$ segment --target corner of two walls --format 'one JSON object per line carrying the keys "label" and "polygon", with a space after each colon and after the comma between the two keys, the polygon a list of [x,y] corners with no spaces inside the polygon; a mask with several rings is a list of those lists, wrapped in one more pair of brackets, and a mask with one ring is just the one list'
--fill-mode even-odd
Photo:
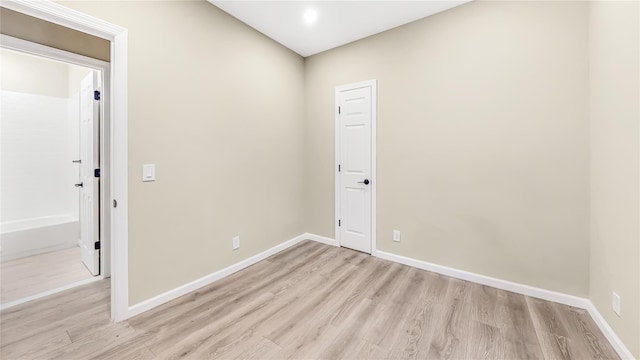
{"label": "corner of two walls", "polygon": [[[334,88],[338,85],[372,79],[378,79],[377,162],[377,246],[379,250],[493,277],[582,297],[588,297],[589,244],[588,71],[587,6],[585,2],[471,2],[425,19],[307,58],[305,64],[308,164],[308,231],[333,238]],[[391,236],[393,229],[402,230],[402,242],[392,242]]]}
{"label": "corner of two walls", "polygon": [[[589,115],[588,6],[586,2],[472,2],[437,15],[304,59],[270,40],[206,2],[63,2],[67,6],[129,28],[130,246],[130,306],[245,259],[304,232],[333,237],[334,88],[338,85],[374,78],[378,79],[378,249],[451,267],[583,297],[589,296],[589,191]],[[139,171],[143,163],[157,164],[157,182],[142,184]],[[402,243],[394,243],[389,239],[392,228],[403,231]],[[241,236],[241,249],[231,251],[231,237]]]}
{"label": "corner of two walls", "polygon": [[[638,2],[473,2],[416,22],[305,59],[307,183],[307,231],[333,238],[334,86],[376,78],[378,82],[377,247],[382,251],[590,299],[635,358],[640,358],[640,213],[639,136],[640,98]],[[617,317],[611,309],[611,291],[622,295],[622,317]],[[403,231],[400,244],[390,241],[393,228]]]}
{"label": "corner of two walls", "polygon": [[[640,171],[640,26],[640,7],[638,1],[590,1],[589,13],[590,69],[590,153],[591,169],[590,180],[591,218],[590,299],[603,317],[636,358],[640,359]],[[612,309],[612,292],[621,296],[621,316],[617,316]]]}
{"label": "corner of two walls", "polygon": [[[340,84],[378,78],[378,249],[401,255],[582,297],[588,297],[635,357],[640,358],[640,277],[638,141],[639,94],[638,63],[638,2],[474,2],[408,25],[305,59],[309,187],[315,191],[308,197],[309,231],[323,236],[333,235],[333,88]],[[618,318],[611,310],[612,290],[623,297],[623,314]],[[403,231],[402,243],[390,242],[391,229]]]}
{"label": "corner of two walls", "polygon": [[[303,180],[303,121],[304,59],[204,1],[129,2],[62,2],[63,5],[126,27],[129,34],[129,283],[129,302],[131,306],[232,265],[304,233],[302,206],[304,187]],[[141,178],[142,164],[156,163],[156,181],[142,183]],[[241,248],[232,251],[233,236],[240,236]]]}

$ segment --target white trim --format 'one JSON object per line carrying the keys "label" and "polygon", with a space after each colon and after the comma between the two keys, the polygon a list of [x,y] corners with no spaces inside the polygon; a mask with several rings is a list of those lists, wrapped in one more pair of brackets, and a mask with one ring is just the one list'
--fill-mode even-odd
{"label": "white trim", "polygon": [[635,358],[631,352],[624,344],[609,325],[591,301],[588,301],[587,307],[586,309],[589,313],[593,319],[596,324],[616,351],[621,358],[625,360],[634,360]]}
{"label": "white trim", "polygon": [[340,229],[337,222],[340,218],[340,175],[338,171],[338,167],[340,163],[340,129],[338,108],[339,100],[339,92],[346,90],[367,87],[371,87],[371,100],[372,104],[371,123],[371,222],[371,254],[375,253],[377,248],[377,241],[376,237],[377,231],[377,195],[377,151],[377,79],[373,79],[365,81],[337,86],[335,89],[335,113],[334,136],[335,149],[334,160],[335,181],[334,194],[335,210],[334,229],[335,241],[339,247],[340,241]]}
{"label": "white trim", "polygon": [[[587,310],[591,317],[621,358],[624,359],[635,360],[633,355],[616,334],[589,299],[521,284],[452,268],[431,263],[382,251],[375,251],[372,255],[386,260],[444,275],[524,295],[542,299]],[[306,233],[304,238],[327,244],[337,246],[337,242],[332,239],[313,234]]]}
{"label": "white trim", "polygon": [[109,69],[109,63],[104,61],[81,55],[43,45],[6,35],[0,33],[0,42],[3,48],[46,58],[72,64],[90,68],[95,70],[106,71]]}
{"label": "white trim", "polygon": [[108,40],[112,40],[113,36],[127,30],[119,26],[66,7],[49,0],[2,0],[2,7],[44,20]]}
{"label": "white trim", "polygon": [[15,301],[0,305],[0,310],[3,310],[35,300],[58,293],[64,291],[80,286],[92,283],[98,281],[105,279],[103,276],[96,276],[83,280],[82,280],[69,284],[53,289],[45,291],[41,293],[25,297]]}
{"label": "white trim", "polygon": [[127,318],[129,303],[128,266],[129,262],[128,255],[128,119],[128,65],[127,61],[128,53],[128,32],[125,30],[115,35],[111,43],[112,84],[111,95],[112,103],[110,109],[112,115],[110,148],[111,157],[110,162],[111,174],[105,174],[111,181],[111,199],[117,200],[118,206],[114,208],[111,204],[112,200],[107,205],[110,209],[112,222],[109,228],[111,236],[111,276],[112,280],[111,289],[111,317],[113,321],[121,321]]}
{"label": "white trim", "polygon": [[[111,316],[114,321],[127,319],[128,301],[128,166],[127,127],[128,121],[127,98],[127,45],[128,33],[126,29],[61,5],[49,0],[2,0],[2,6],[15,11],[111,41],[110,68],[106,74],[110,75],[109,105],[104,114],[111,114],[109,150],[105,155],[112,155],[108,162],[111,168],[104,171],[103,180],[110,181],[109,187],[110,193],[106,192],[105,206],[109,206],[110,220],[105,226],[110,230],[104,234],[111,237],[106,240],[111,249]],[[118,207],[114,208],[110,205],[113,199],[117,199]]]}
{"label": "white trim", "polygon": [[309,233],[303,233],[305,234],[301,235],[304,239],[312,240],[318,242],[332,246],[339,246],[339,244],[336,240],[331,238],[313,234]]}
{"label": "white trim", "polygon": [[421,269],[480,284],[489,286],[504,290],[563,304],[585,309],[589,301],[588,299],[522,284],[495,278],[457,269],[430,263],[424,261],[398,255],[381,251],[377,251],[373,256]]}
{"label": "white trim", "polygon": [[132,306],[128,308],[128,317],[132,317],[146,311],[203,287],[241,270],[246,268],[307,239],[318,241],[324,238],[306,233],[295,237],[278,245],[232,265],[183,285]]}

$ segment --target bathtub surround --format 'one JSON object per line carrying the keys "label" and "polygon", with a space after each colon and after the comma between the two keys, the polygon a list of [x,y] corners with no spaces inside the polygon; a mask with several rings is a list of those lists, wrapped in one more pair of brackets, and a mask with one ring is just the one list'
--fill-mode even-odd
{"label": "bathtub surround", "polygon": [[0,243],[2,251],[0,256],[3,262],[49,252],[77,247],[78,243],[79,225],[78,218],[68,215],[60,215],[58,216],[49,216],[10,222],[3,222],[0,235]]}
{"label": "bathtub surround", "polygon": [[79,85],[71,85],[78,77],[88,73],[88,69],[43,59],[6,50],[0,50],[2,63],[1,114],[2,135],[1,144],[2,168],[0,181],[2,186],[0,240],[2,261],[77,246],[79,236],[79,201],[78,190],[72,185],[78,182],[78,165],[71,162],[79,157]]}

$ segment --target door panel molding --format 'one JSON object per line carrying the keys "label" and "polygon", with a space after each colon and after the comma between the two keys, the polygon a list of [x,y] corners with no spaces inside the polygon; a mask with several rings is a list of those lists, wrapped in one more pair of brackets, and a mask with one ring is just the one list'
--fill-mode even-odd
{"label": "door panel molding", "polygon": [[339,170],[345,171],[345,169],[339,169],[341,159],[340,158],[340,115],[339,111],[340,101],[340,93],[344,91],[370,87],[371,91],[371,170],[370,178],[371,200],[371,218],[370,225],[371,255],[377,252],[376,240],[376,199],[377,189],[376,152],[377,104],[377,80],[373,79],[365,81],[337,86],[335,89],[335,108],[334,141],[335,145],[334,160],[334,172],[335,176],[334,195],[335,210],[334,227],[335,239],[338,245],[341,246],[341,241],[339,220],[341,220],[341,200],[340,196],[341,188],[341,174]]}

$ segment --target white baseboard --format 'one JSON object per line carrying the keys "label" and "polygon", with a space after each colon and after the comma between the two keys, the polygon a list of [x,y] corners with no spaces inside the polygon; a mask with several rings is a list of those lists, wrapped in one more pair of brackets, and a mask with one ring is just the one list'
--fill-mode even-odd
{"label": "white baseboard", "polygon": [[302,234],[267,250],[237,263],[181,286],[129,307],[126,318],[129,318],[156,307],[214,282],[250,266],[292,246],[293,246],[306,239],[318,241],[306,234]]}
{"label": "white baseboard", "polygon": [[587,310],[597,325],[622,359],[635,359],[598,311],[589,299],[539,288],[531,286],[486,276],[457,269],[434,264],[415,259],[381,251],[376,251],[373,255],[380,258],[425,270],[484,285],[524,295],[542,299]]}
{"label": "white baseboard", "polygon": [[585,309],[587,309],[589,301],[588,299],[526,285],[482,275],[457,269],[430,263],[424,261],[398,255],[381,251],[376,251],[373,255],[380,258],[425,270],[472,282],[493,287],[504,290],[563,304]]}
{"label": "white baseboard", "polygon": [[620,357],[624,360],[634,360],[635,358],[631,352],[624,344],[609,325],[591,301],[588,302],[587,310],[599,328],[616,351]]}
{"label": "white baseboard", "polygon": [[[376,250],[371,255],[387,260],[464,280],[497,288],[508,291],[576,307],[587,310],[622,359],[634,359],[634,357],[617,336],[589,299],[534,287],[439,265],[411,258]],[[189,293],[252,265],[305,240],[311,240],[333,246],[339,246],[337,241],[330,238],[309,233],[304,233],[256,255],[206,276],[132,306],[128,308],[127,319]]]}
{"label": "white baseboard", "polygon": [[334,239],[322,236],[309,233],[306,233],[301,236],[305,238],[306,239],[311,240],[329,245],[334,246],[339,246],[338,242]]}

